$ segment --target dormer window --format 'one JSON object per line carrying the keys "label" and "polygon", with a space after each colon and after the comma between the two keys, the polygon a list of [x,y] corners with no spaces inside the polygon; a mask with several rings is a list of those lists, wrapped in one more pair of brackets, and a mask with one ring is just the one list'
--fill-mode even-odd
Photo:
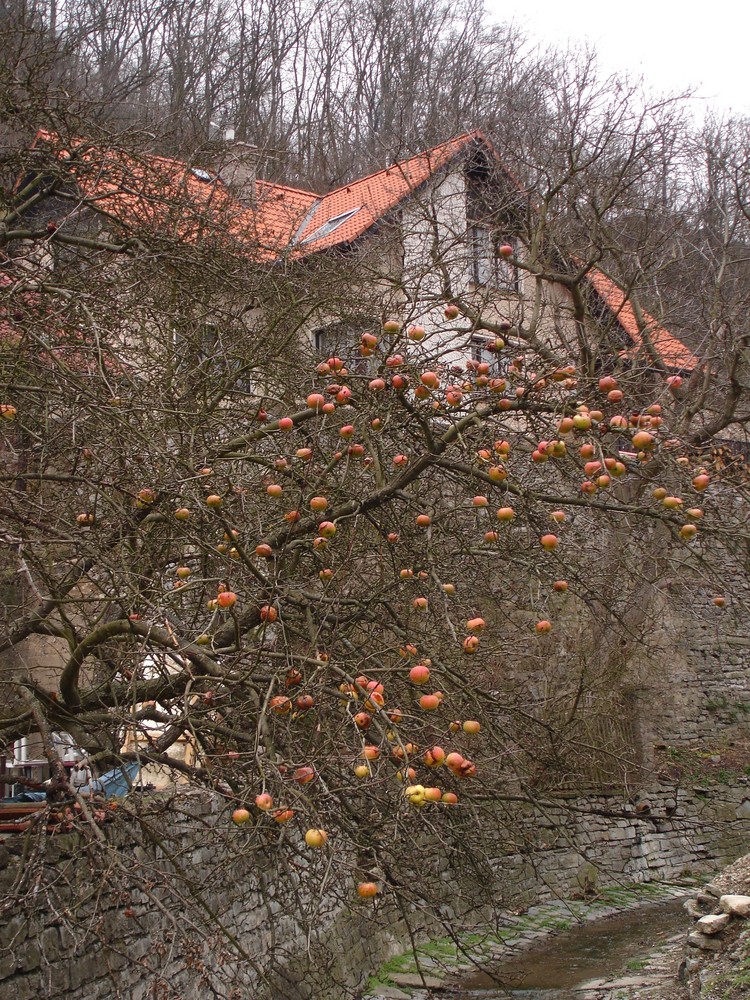
{"label": "dormer window", "polygon": [[362,206],[358,206],[331,218],[324,223],[310,234],[304,237],[300,242],[301,245],[320,240],[330,235],[359,211]]}
{"label": "dormer window", "polygon": [[190,171],[193,176],[200,181],[206,183],[213,181],[215,177],[204,169],[196,167],[191,167]]}
{"label": "dormer window", "polygon": [[498,251],[501,245],[511,245],[516,255],[517,242],[514,238],[500,237],[488,226],[475,224],[470,227],[471,279],[477,286],[486,286],[506,291],[517,292],[519,287],[518,269],[515,264],[500,255]]}

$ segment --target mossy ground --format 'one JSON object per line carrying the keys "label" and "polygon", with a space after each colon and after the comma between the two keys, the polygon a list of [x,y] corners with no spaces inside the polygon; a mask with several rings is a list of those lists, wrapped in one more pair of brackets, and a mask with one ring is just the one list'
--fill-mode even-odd
{"label": "mossy ground", "polygon": [[391,974],[420,974],[454,976],[456,972],[484,966],[515,944],[522,949],[535,938],[568,930],[576,925],[616,911],[627,910],[642,903],[665,899],[689,888],[690,879],[676,883],[642,883],[626,886],[615,886],[601,890],[593,900],[570,899],[554,901],[536,906],[523,915],[508,914],[508,925],[491,930],[475,930],[450,937],[437,938],[384,963],[368,981],[365,995],[377,995],[379,988],[396,986]]}

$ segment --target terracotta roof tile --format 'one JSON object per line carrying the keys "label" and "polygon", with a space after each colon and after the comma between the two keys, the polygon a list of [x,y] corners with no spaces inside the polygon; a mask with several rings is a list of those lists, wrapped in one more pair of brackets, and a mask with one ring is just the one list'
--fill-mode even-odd
{"label": "terracotta roof tile", "polygon": [[83,195],[91,205],[128,228],[143,229],[169,233],[189,242],[205,239],[226,240],[252,246],[254,255],[261,258],[274,258],[277,254],[279,236],[284,230],[279,209],[268,217],[277,219],[276,225],[265,225],[258,212],[240,202],[218,176],[180,161],[151,154],[137,155],[103,145],[76,142],[67,147],[54,135],[40,131],[35,144],[46,143],[61,162],[72,160],[72,173]]}
{"label": "terracotta roof tile", "polygon": [[[648,358],[648,351],[632,305],[625,293],[613,280],[597,269],[591,269],[586,276],[587,280],[604,302],[622,328],[632,341],[631,345],[620,352],[620,356]],[[677,369],[694,370],[701,364],[698,357],[681,341],[644,310],[642,314],[646,325],[646,332],[654,348],[666,366]]]}
{"label": "terracotta roof tile", "polygon": [[[424,152],[332,191],[325,196],[299,236],[300,243],[309,251],[316,251],[351,242],[363,234],[416,190],[471,143],[483,139],[480,131],[464,134]],[[333,231],[319,239],[311,238],[326,222],[352,210],[356,210],[352,216]]]}
{"label": "terracotta roof tile", "polygon": [[291,245],[295,235],[310,211],[320,199],[314,193],[300,189],[285,186],[258,179],[257,184],[257,207],[255,211],[256,219],[254,226],[255,236],[259,238],[263,245],[279,253]]}

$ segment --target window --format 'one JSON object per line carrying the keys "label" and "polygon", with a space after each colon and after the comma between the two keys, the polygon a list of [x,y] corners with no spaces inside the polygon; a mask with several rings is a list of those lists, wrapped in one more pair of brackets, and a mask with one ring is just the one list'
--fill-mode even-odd
{"label": "window", "polygon": [[470,236],[472,279],[475,284],[516,292],[519,286],[518,270],[515,264],[498,254],[498,250],[501,245],[511,245],[516,254],[517,242],[514,238],[506,238],[501,242],[489,227],[481,225],[473,225],[470,229]]}
{"label": "window", "polygon": [[313,335],[315,353],[324,359],[331,357],[339,357],[344,361],[349,370],[361,374],[365,374],[371,370],[371,359],[360,355],[361,334],[374,324],[365,322],[350,324],[339,322],[315,330]]}
{"label": "window", "polygon": [[508,372],[510,364],[509,351],[506,349],[502,351],[491,350],[487,347],[488,342],[486,338],[473,337],[471,343],[471,357],[475,362],[488,364],[490,369],[489,374],[493,377],[505,377]]}
{"label": "window", "polygon": [[329,219],[311,233],[300,240],[300,244],[302,245],[325,238],[332,233],[357,213],[362,206],[358,206]]}
{"label": "window", "polygon": [[208,384],[225,384],[228,389],[247,394],[255,394],[256,386],[251,371],[246,369],[242,353],[242,338],[214,323],[203,323],[186,332],[173,331],[173,344],[176,354],[177,370]]}

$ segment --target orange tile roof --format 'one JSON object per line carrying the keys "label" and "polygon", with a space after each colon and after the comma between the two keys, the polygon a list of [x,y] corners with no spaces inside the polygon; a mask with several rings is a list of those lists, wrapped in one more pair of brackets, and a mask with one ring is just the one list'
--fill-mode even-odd
{"label": "orange tile roof", "polygon": [[[620,352],[620,356],[648,358],[648,351],[632,305],[622,288],[600,270],[593,268],[586,275],[587,280],[604,302],[622,328],[632,341],[631,345]],[[642,315],[646,325],[646,332],[651,343],[665,365],[676,369],[695,370],[700,364],[699,358],[681,341],[652,317],[649,313],[642,311]]]}
{"label": "orange tile roof", "polygon": [[[59,321],[59,317],[51,315],[40,292],[28,290],[27,282],[4,273],[0,277],[0,351],[9,351],[16,357],[28,354],[34,356],[42,366],[52,369],[59,363],[82,375],[97,375],[101,373],[102,364],[112,374],[126,374],[126,366],[98,344],[92,345],[82,330],[55,326]],[[44,337],[27,335],[28,320],[38,329],[44,327]]]}
{"label": "orange tile roof", "polygon": [[[298,197],[307,193],[270,185],[261,212],[240,202],[217,175],[181,161],[152,154],[125,153],[121,148],[89,143],[78,140],[66,146],[55,135],[39,131],[34,144],[45,143],[61,162],[71,161],[71,171],[82,194],[91,206],[130,228],[150,230],[178,237],[189,242],[207,239],[240,243],[257,258],[276,259],[279,241],[305,216]],[[305,195],[312,203],[315,195]]]}
{"label": "orange tile roof", "polygon": [[304,190],[281,185],[258,179],[256,185],[255,234],[267,248],[275,248],[278,253],[291,244],[295,235],[310,211],[320,200],[319,196]]}
{"label": "orange tile roof", "polygon": [[[298,237],[298,242],[309,251],[316,251],[351,242],[362,235],[393,209],[416,191],[423,184],[471,143],[484,140],[479,131],[464,134],[424,152],[339,188],[325,195]],[[326,222],[352,210],[357,210],[350,218],[329,234],[317,239],[310,239]]]}
{"label": "orange tile roof", "polygon": [[[66,148],[54,134],[39,132],[36,141],[48,144],[62,161],[76,157],[73,172],[84,195],[116,220],[172,233],[188,240],[224,234],[256,248],[256,255],[266,259],[296,247],[296,254],[315,252],[352,242],[366,232],[468,146],[481,141],[491,148],[479,131],[464,134],[438,146],[323,195],[258,179],[255,206],[242,205],[220,178],[213,174],[209,180],[199,178],[189,164],[162,156],[125,154],[122,150],[79,141]],[[314,234],[333,218],[355,210],[343,224],[316,239]]]}

